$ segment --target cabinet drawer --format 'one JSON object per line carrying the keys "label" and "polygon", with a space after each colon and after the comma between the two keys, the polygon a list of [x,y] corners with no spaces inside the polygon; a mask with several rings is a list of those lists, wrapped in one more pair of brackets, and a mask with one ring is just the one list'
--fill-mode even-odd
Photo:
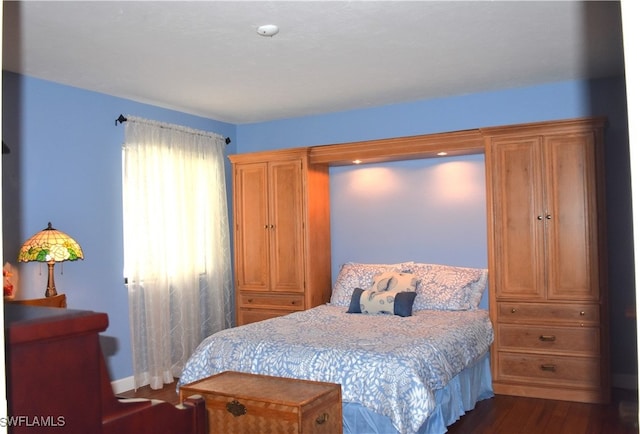
{"label": "cabinet drawer", "polygon": [[511,324],[498,324],[498,341],[500,349],[511,351],[517,350],[571,353],[583,355],[598,356],[600,349],[599,329],[595,327],[554,327],[530,326]]}
{"label": "cabinet drawer", "polygon": [[239,306],[249,308],[258,308],[283,309],[291,311],[298,310],[304,310],[304,296],[302,295],[265,294],[247,293],[240,293],[239,300]]}
{"label": "cabinet drawer", "polygon": [[599,309],[599,305],[595,304],[570,304],[548,303],[520,303],[502,302],[498,304],[498,322],[523,323],[554,324],[581,325],[598,325],[600,321]]}
{"label": "cabinet drawer", "polygon": [[277,317],[286,315],[295,311],[280,310],[260,309],[244,309],[240,308],[242,309],[238,309],[236,323],[238,326]]}
{"label": "cabinet drawer", "polygon": [[498,356],[498,381],[505,381],[554,386],[555,387],[588,387],[595,388],[601,386],[600,378],[600,364],[598,359],[590,358],[534,355],[500,352]]}

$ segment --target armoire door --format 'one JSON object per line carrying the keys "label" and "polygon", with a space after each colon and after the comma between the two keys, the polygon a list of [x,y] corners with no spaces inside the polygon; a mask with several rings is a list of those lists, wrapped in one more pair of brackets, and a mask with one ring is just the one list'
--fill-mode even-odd
{"label": "armoire door", "polygon": [[248,163],[235,166],[234,193],[234,219],[235,237],[236,281],[239,290],[268,291],[270,286],[269,261],[270,250],[269,245],[270,230],[268,228],[269,217],[268,204],[268,172],[267,163]]}
{"label": "armoire door", "polygon": [[287,160],[269,163],[269,225],[271,285],[271,291],[296,292],[304,292],[304,254],[303,207],[302,162],[298,160]]}
{"label": "armoire door", "polygon": [[495,263],[496,299],[522,300],[544,300],[545,265],[544,260],[544,223],[541,209],[543,200],[541,153],[541,140],[539,136],[512,138],[497,138],[491,142],[491,163],[493,182],[493,196]]}
{"label": "armoire door", "polygon": [[598,301],[600,290],[599,285],[597,207],[595,161],[595,138],[592,132],[546,136],[544,141],[546,190],[545,222],[547,238],[546,244],[548,273],[547,286],[547,298],[551,300],[584,301]]}

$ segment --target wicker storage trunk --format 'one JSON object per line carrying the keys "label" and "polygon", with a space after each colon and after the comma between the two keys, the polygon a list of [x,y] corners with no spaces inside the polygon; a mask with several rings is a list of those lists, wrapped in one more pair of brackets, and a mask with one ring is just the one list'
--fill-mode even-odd
{"label": "wicker storage trunk", "polygon": [[336,384],[227,371],[180,387],[180,401],[191,395],[200,394],[205,398],[208,417],[209,434],[278,434],[282,433],[301,434],[342,434],[342,413],[341,386]]}

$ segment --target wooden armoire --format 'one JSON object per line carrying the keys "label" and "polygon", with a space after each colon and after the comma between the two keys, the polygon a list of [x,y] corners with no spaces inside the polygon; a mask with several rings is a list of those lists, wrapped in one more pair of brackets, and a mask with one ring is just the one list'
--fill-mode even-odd
{"label": "wooden armoire", "polygon": [[310,147],[230,155],[233,175],[233,222],[236,296],[236,324],[241,325],[311,308],[330,301],[331,287],[329,189],[328,165],[312,165],[309,160]]}
{"label": "wooden armoire", "polygon": [[606,258],[603,157],[603,117],[480,129],[485,140],[487,182],[490,295],[490,311],[496,334],[492,350],[492,373],[495,393],[583,402],[606,403],[610,397]]}

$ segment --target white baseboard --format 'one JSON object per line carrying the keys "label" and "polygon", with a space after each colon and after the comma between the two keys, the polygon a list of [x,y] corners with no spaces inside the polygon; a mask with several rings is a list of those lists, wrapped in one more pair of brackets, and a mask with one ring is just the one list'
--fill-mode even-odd
{"label": "white baseboard", "polygon": [[134,389],[134,377],[130,376],[125,378],[113,381],[111,383],[114,394],[118,394]]}
{"label": "white baseboard", "polygon": [[632,390],[638,390],[638,375],[617,374],[613,374],[611,378],[612,387],[616,388]]}

